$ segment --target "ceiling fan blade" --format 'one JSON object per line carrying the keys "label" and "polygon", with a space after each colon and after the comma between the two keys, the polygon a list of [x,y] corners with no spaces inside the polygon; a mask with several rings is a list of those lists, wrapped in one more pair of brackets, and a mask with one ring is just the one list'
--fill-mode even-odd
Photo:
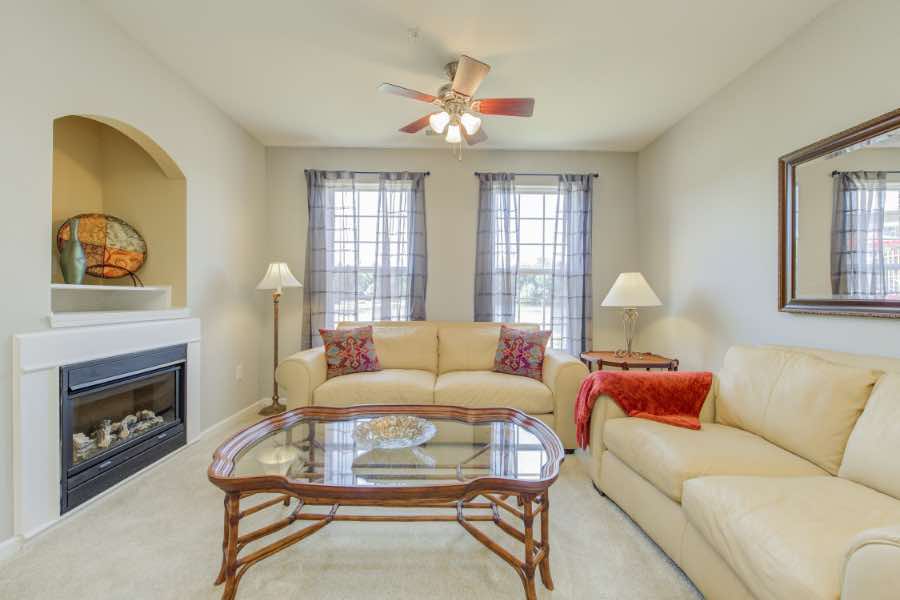
{"label": "ceiling fan blade", "polygon": [[465,55],[460,55],[452,85],[453,91],[468,97],[472,97],[482,81],[490,70],[490,66],[484,63]]}
{"label": "ceiling fan blade", "polygon": [[487,98],[474,101],[472,104],[472,109],[482,114],[528,117],[533,116],[534,102],[534,98]]}
{"label": "ceiling fan blade", "polygon": [[476,133],[471,135],[467,134],[463,128],[462,133],[468,145],[471,146],[475,145],[486,140],[487,136],[485,132],[483,127],[480,127]]}
{"label": "ceiling fan blade", "polygon": [[399,131],[406,133],[415,133],[419,131],[425,127],[429,125],[429,120],[430,114],[422,117],[414,121],[399,129]]}
{"label": "ceiling fan blade", "polygon": [[382,83],[378,88],[380,92],[392,94],[429,103],[433,103],[436,99],[435,96],[414,90],[388,83]]}

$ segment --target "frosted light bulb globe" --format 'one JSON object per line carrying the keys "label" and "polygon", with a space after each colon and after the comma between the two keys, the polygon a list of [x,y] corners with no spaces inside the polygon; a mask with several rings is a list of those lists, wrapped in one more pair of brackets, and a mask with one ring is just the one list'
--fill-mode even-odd
{"label": "frosted light bulb globe", "polygon": [[453,124],[448,126],[447,131],[446,138],[445,138],[448,143],[460,143],[461,139],[460,126],[457,124]]}
{"label": "frosted light bulb globe", "polygon": [[460,118],[460,122],[468,135],[474,135],[479,129],[481,125],[481,119],[469,113],[463,113]]}
{"label": "frosted light bulb globe", "polygon": [[439,134],[443,133],[450,120],[450,115],[445,111],[432,114],[429,118],[429,123],[434,132]]}

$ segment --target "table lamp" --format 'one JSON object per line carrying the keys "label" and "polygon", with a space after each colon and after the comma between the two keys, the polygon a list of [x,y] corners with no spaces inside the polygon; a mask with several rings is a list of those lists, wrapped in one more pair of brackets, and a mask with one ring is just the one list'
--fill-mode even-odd
{"label": "table lamp", "polygon": [[638,272],[626,272],[619,275],[601,304],[604,307],[618,307],[623,308],[623,324],[625,339],[625,350],[616,351],[616,356],[634,356],[632,349],[632,344],[638,318],[638,307],[660,306],[662,303],[647,282],[643,275]]}
{"label": "table lamp", "polygon": [[258,412],[262,415],[271,415],[280,413],[286,410],[286,406],[279,402],[278,385],[275,379],[275,371],[278,365],[278,340],[279,318],[279,304],[283,288],[302,287],[302,285],[293,275],[285,262],[271,262],[268,267],[266,274],[256,287],[257,290],[271,290],[274,309],[274,353],[273,376],[273,388],[272,403]]}

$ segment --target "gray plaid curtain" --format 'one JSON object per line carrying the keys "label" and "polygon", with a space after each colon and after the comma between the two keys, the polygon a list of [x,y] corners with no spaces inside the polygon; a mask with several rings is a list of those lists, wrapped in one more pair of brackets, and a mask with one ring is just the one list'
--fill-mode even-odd
{"label": "gray plaid curtain", "polygon": [[557,213],[555,221],[555,240],[552,265],[552,314],[551,319],[553,334],[557,345],[575,356],[592,349],[592,272],[591,259],[592,237],[592,195],[593,175],[559,175]]}
{"label": "gray plaid curtain", "polygon": [[[304,327],[301,343],[303,349],[321,345],[318,328],[332,328],[342,320],[424,320],[427,271],[425,216],[424,173],[380,173],[377,177],[344,171],[321,171],[307,170],[306,174],[309,212],[306,271],[304,285]],[[377,194],[377,202],[362,201],[361,194]]]}
{"label": "gray plaid curtain", "polygon": [[886,275],[884,262],[883,241],[884,218],[886,195],[886,174],[882,172],[860,172],[837,172],[833,175],[834,191],[831,248],[831,267],[832,293],[836,295],[870,296],[881,297],[886,293]]}
{"label": "gray plaid curtain", "polygon": [[519,216],[518,203],[515,191],[515,175],[506,173],[483,173],[479,176],[479,204],[476,255],[474,314],[475,321],[487,321],[510,322],[515,320],[517,284],[519,261],[518,253],[519,243]]}

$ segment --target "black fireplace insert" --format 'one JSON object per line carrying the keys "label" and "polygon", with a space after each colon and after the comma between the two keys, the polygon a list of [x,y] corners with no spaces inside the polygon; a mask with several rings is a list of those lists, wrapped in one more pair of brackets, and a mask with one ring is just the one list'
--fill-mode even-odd
{"label": "black fireplace insert", "polygon": [[186,365],[186,345],[180,345],[65,366],[60,371],[61,491],[61,512],[65,513],[147,466],[186,443],[185,385]]}

